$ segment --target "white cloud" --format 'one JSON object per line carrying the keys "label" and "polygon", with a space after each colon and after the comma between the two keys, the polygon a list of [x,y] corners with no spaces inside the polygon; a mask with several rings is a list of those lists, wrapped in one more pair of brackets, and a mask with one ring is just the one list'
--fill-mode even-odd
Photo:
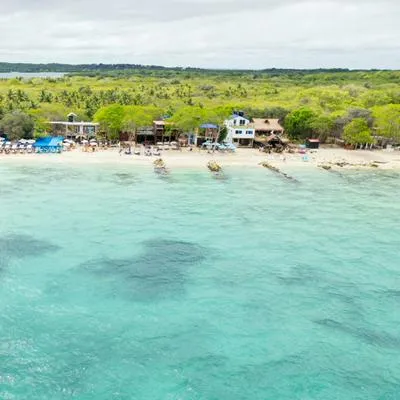
{"label": "white cloud", "polygon": [[400,68],[400,28],[397,22],[400,6],[397,0],[385,0],[378,2],[370,0],[324,0],[320,1],[294,0],[248,0],[244,2],[232,0],[149,0],[142,2],[135,0],[117,0],[110,2],[103,0],[71,0],[60,5],[51,0],[19,0],[6,3],[0,17],[0,61],[36,62],[97,63],[123,62],[146,64],[238,68],[299,67]]}

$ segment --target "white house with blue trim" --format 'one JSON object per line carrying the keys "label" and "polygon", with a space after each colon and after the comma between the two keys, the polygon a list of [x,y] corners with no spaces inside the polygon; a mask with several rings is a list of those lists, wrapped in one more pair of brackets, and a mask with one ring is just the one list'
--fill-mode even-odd
{"label": "white house with blue trim", "polygon": [[227,134],[226,141],[242,147],[252,147],[254,142],[255,136],[255,127],[249,119],[245,118],[243,112],[235,112],[230,118],[225,121],[225,125],[227,129]]}

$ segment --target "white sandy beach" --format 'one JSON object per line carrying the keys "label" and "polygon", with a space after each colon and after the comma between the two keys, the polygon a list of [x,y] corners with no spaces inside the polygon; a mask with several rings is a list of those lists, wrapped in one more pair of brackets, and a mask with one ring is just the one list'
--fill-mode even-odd
{"label": "white sandy beach", "polygon": [[[238,149],[236,153],[230,153],[222,154],[217,152],[213,154],[205,151],[194,150],[190,152],[186,148],[181,151],[173,150],[164,151],[161,156],[168,168],[204,168],[210,160],[215,160],[223,167],[235,166],[240,167],[259,167],[260,163],[265,161],[277,167],[315,167],[332,164],[332,168],[341,169],[335,163],[349,163],[343,168],[357,168],[364,169],[371,168],[371,163],[375,164],[374,169],[400,169],[400,152],[374,151],[366,151],[362,150],[352,151],[339,148],[331,149],[323,148],[308,154],[308,161],[304,161],[302,154],[266,154],[254,149]],[[117,149],[101,150],[91,153],[83,152],[80,148],[60,154],[0,154],[0,163],[40,163],[44,161],[52,163],[94,164],[113,163],[151,166],[153,161],[158,157],[154,156],[120,155]]]}

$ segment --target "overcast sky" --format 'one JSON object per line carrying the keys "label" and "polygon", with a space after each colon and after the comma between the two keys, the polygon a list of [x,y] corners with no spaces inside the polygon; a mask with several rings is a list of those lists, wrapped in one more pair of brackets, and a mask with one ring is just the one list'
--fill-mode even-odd
{"label": "overcast sky", "polygon": [[278,67],[293,68],[344,67],[353,68],[400,68],[400,0],[321,0],[315,1],[295,0],[90,0],[0,0],[0,61],[19,62],[110,63],[131,63],[173,66],[190,66],[232,68],[263,68]]}

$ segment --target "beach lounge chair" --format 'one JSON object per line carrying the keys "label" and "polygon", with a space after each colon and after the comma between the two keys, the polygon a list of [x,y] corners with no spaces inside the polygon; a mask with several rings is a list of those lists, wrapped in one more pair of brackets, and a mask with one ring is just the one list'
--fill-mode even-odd
{"label": "beach lounge chair", "polygon": [[236,146],[235,145],[231,143],[225,143],[227,142],[223,143],[226,148],[226,151],[233,152],[237,151],[236,150]]}
{"label": "beach lounge chair", "polygon": [[204,142],[201,147],[203,149],[207,149],[208,151],[212,150],[212,149],[215,145],[216,144],[212,142],[208,140],[209,141]]}
{"label": "beach lounge chair", "polygon": [[134,155],[139,155],[140,157],[141,153],[141,148],[139,147],[135,147],[134,150]]}
{"label": "beach lounge chair", "polygon": [[216,146],[215,146],[218,151],[223,152],[227,151],[228,149],[228,147],[223,144],[218,144],[220,143],[216,144]]}
{"label": "beach lounge chair", "polygon": [[160,156],[161,154],[160,149],[157,147],[156,146],[153,150],[153,156]]}
{"label": "beach lounge chair", "polygon": [[145,156],[151,156],[152,154],[151,148],[146,148],[145,151]]}

